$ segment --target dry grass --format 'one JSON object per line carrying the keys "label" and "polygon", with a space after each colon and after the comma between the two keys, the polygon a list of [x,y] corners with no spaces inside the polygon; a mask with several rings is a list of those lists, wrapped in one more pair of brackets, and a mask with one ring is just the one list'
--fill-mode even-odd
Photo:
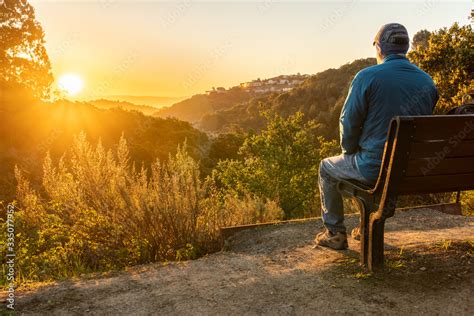
{"label": "dry grass", "polygon": [[100,143],[93,147],[86,139],[85,134],[75,137],[73,147],[55,164],[49,156],[44,160],[42,185],[34,189],[20,170],[16,169],[17,188],[16,236],[17,248],[17,277],[20,282],[65,278],[89,272],[119,269],[129,265],[165,260],[183,260],[192,259],[215,249],[218,244],[220,226],[275,220],[282,216],[282,210],[273,202],[263,201],[248,194],[241,200],[218,192],[209,181],[200,180],[198,163],[187,154],[185,144],[178,148],[177,154],[164,162],[157,161],[149,168],[137,168],[131,163],[126,141],[122,138],[114,150],[106,151]]}

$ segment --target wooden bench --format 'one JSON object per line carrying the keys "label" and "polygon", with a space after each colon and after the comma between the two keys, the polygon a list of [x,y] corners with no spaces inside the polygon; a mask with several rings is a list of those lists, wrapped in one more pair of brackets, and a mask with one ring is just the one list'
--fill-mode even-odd
{"label": "wooden bench", "polygon": [[375,186],[371,188],[349,180],[343,180],[338,183],[338,190],[345,196],[353,198],[358,204],[361,214],[361,263],[368,266],[370,272],[383,268],[384,256],[384,224],[386,219],[394,215],[398,196],[428,193],[453,192],[458,192],[466,190],[474,190],[474,115],[440,115],[436,116],[395,117],[390,124],[378,179]]}

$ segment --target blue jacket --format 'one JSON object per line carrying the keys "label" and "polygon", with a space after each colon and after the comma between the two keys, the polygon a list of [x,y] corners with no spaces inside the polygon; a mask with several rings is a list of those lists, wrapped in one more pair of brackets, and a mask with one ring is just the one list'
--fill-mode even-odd
{"label": "blue jacket", "polygon": [[431,77],[409,61],[406,57],[399,55],[388,55],[381,64],[366,68],[357,73],[352,82],[340,116],[340,141],[343,154],[355,154],[355,162],[361,174],[371,182],[377,180],[390,120],[395,116],[431,115],[438,99],[438,93]]}

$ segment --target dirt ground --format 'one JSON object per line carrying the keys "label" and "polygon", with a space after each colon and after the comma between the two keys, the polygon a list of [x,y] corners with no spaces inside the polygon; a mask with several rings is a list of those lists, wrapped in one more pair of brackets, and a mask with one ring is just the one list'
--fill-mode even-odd
{"label": "dirt ground", "polygon": [[[233,237],[223,251],[192,261],[187,262],[141,266],[108,277],[91,278],[58,283],[39,287],[17,290],[16,311],[23,315],[46,314],[70,315],[95,314],[100,315],[201,314],[277,314],[290,315],[313,314],[419,314],[470,315],[474,309],[473,247],[474,235],[474,218],[449,215],[429,210],[401,211],[386,222],[386,269],[383,273],[371,275],[358,265],[359,242],[349,239],[350,249],[346,251],[336,251],[312,246],[313,235],[323,227],[320,221],[275,225],[241,232]],[[357,216],[347,216],[347,227],[354,228],[358,220]]]}

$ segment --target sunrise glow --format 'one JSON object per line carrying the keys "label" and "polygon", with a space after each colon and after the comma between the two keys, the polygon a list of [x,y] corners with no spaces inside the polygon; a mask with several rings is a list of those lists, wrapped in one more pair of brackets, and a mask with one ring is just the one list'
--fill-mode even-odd
{"label": "sunrise glow", "polygon": [[69,96],[74,96],[81,92],[84,86],[84,83],[82,79],[79,75],[71,73],[67,74],[65,74],[59,77],[58,82],[58,86],[61,91],[65,93]]}

